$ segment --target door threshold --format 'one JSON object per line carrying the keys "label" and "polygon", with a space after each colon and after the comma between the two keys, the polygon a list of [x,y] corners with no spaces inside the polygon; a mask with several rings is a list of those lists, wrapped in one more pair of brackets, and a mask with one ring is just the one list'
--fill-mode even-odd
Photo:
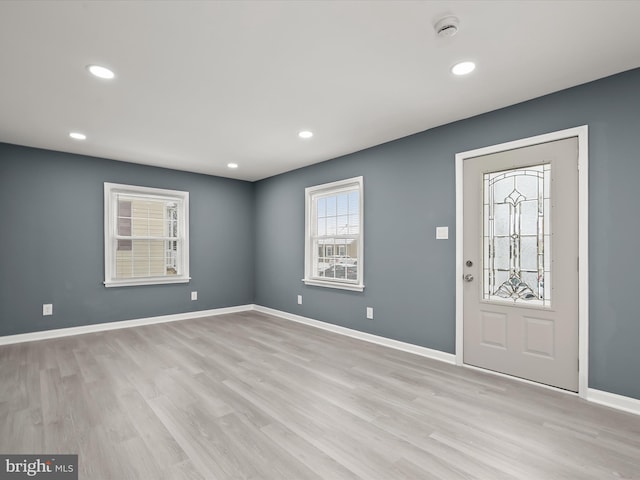
{"label": "door threshold", "polygon": [[513,380],[531,385],[548,389],[554,391],[571,395],[572,396],[579,396],[577,392],[572,391],[553,386],[538,382],[507,374],[484,368],[464,363],[460,365],[465,368],[471,369],[477,371],[487,373],[507,379]]}

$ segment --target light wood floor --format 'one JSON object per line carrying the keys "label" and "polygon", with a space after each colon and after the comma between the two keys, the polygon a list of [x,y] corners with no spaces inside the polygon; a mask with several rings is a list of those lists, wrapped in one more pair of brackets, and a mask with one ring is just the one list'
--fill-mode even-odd
{"label": "light wood floor", "polygon": [[80,479],[280,479],[381,479],[577,479],[640,478],[640,417],[584,402],[577,397],[400,352],[254,312],[205,318],[0,347],[0,453],[79,453]]}

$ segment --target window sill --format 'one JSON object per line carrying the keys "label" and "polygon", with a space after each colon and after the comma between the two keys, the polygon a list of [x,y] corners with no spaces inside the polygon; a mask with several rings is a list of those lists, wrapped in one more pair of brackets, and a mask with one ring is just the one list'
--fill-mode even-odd
{"label": "window sill", "polygon": [[302,279],[302,282],[309,286],[315,286],[345,290],[351,291],[362,292],[365,287],[361,284],[343,283],[329,282],[320,280],[308,279]]}
{"label": "window sill", "polygon": [[129,279],[123,280],[115,280],[107,281],[103,282],[106,288],[129,286],[150,285],[178,284],[181,283],[189,283],[191,278],[192,277],[165,278],[159,277],[154,278]]}

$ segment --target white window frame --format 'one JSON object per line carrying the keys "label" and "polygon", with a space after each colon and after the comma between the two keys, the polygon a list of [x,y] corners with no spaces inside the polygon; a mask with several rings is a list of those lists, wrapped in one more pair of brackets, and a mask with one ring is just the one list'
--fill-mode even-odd
{"label": "white window frame", "polygon": [[[363,176],[352,178],[325,184],[305,188],[305,262],[303,283],[309,285],[362,292],[365,287],[363,282],[364,276],[364,199]],[[339,279],[332,279],[313,275],[313,266],[317,256],[317,248],[313,247],[317,232],[317,223],[316,200],[320,197],[329,196],[357,189],[359,196],[359,219],[360,223],[359,234],[351,234],[346,236],[350,238],[356,236],[358,257],[357,262],[357,280]],[[332,235],[331,238],[340,238],[340,235]]]}
{"label": "white window frame", "polygon": [[[180,191],[111,183],[104,182],[104,229],[105,287],[114,287],[182,283],[188,283],[191,278],[189,274],[189,193]],[[178,264],[180,268],[177,275],[163,276],[154,276],[118,279],[116,278],[115,255],[117,240],[117,194],[121,194],[156,200],[175,201],[178,206],[178,244],[180,245],[178,253]]]}

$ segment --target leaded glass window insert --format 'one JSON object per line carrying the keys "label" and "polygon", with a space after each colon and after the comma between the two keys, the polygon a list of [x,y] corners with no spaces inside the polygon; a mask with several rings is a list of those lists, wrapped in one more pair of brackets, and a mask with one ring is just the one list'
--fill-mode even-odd
{"label": "leaded glass window insert", "polygon": [[484,219],[483,248],[483,300],[543,306],[547,307],[551,306],[551,272],[550,251],[551,247],[550,214],[550,164],[542,164],[534,166],[484,174]]}

